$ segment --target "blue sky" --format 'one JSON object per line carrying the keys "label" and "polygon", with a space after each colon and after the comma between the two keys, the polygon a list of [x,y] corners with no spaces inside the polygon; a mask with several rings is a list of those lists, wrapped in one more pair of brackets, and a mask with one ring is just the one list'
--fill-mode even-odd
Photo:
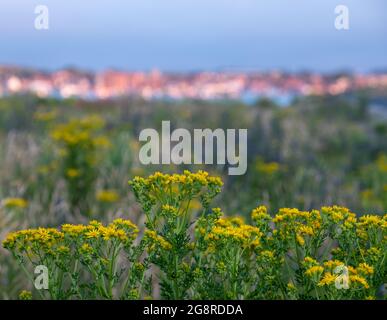
{"label": "blue sky", "polygon": [[[172,71],[235,69],[248,70],[286,69],[292,71],[308,69],[323,71],[346,69],[365,71],[387,67],[387,0],[229,0],[125,0],[0,0],[0,64],[18,64],[48,69],[54,69],[69,65],[98,70],[112,67],[130,70],[149,70],[155,68]],[[334,8],[340,4],[348,5],[350,15],[350,31],[337,31],[334,27]],[[45,31],[34,30],[34,7],[39,4],[48,5],[50,16],[50,29]]]}

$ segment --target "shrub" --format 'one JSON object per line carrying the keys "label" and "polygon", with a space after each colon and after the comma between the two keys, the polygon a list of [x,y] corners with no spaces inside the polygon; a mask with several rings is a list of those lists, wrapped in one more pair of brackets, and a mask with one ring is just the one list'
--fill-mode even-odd
{"label": "shrub", "polygon": [[[159,285],[161,298],[168,299],[365,299],[385,298],[380,288],[386,283],[387,225],[387,216],[367,215],[358,217],[347,208],[336,206],[309,211],[287,208],[282,208],[272,217],[263,205],[252,211],[250,224],[240,217],[225,217],[220,208],[211,208],[211,200],[221,191],[222,181],[202,171],[195,173],[186,171],[180,175],[172,175],[157,173],[146,178],[135,177],[130,183],[146,217],[145,226],[141,236],[137,237],[139,230],[129,220],[116,220],[107,226],[95,221],[87,225],[63,225],[60,230],[41,228],[10,233],[2,245],[10,251],[26,271],[30,266],[45,265],[49,271],[50,285],[46,297],[57,299],[77,298],[130,299],[159,297],[154,289]],[[203,209],[196,217],[190,203],[199,200]]]}
{"label": "shrub", "polygon": [[52,138],[59,144],[59,153],[61,156],[62,176],[66,182],[68,198],[71,211],[79,211],[86,215],[90,214],[87,200],[94,190],[94,184],[98,174],[98,164],[101,148],[107,148],[110,144],[109,140],[98,132],[104,127],[104,120],[97,116],[90,116],[84,118],[71,120],[67,123],[57,125],[51,133]]}

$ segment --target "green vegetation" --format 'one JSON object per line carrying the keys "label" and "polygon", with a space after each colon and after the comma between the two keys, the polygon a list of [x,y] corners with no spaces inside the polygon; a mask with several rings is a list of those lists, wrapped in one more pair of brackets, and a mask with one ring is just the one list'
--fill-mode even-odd
{"label": "green vegetation", "polygon": [[[381,215],[387,212],[387,121],[370,114],[365,97],[307,97],[296,100],[290,107],[282,108],[269,101],[261,101],[251,107],[238,102],[208,102],[198,101],[164,102],[129,101],[125,100],[92,102],[73,100],[40,99],[32,96],[4,97],[0,101],[0,240],[13,231],[27,228],[50,227],[56,228],[64,223],[87,224],[95,218],[105,225],[118,218],[129,219],[137,225],[142,225],[146,208],[140,208],[128,187],[128,181],[136,176],[148,176],[157,171],[168,173],[204,170],[224,181],[222,192],[212,200],[212,207],[219,207],[229,216],[239,215],[249,220],[251,210],[264,205],[273,215],[283,208],[294,208],[309,212],[316,208],[338,205],[362,215],[370,214]],[[225,128],[248,128],[248,170],[244,176],[228,176],[226,166],[200,166],[190,165],[172,166],[140,165],[138,158],[139,145],[138,134],[144,128],[160,128],[162,120],[169,120],[174,128]],[[0,298],[16,298],[22,290],[31,288],[7,249],[0,248]],[[164,286],[168,292],[176,292],[171,297],[181,297],[184,284],[169,281],[171,266],[165,265],[166,270],[161,269],[166,275]],[[202,207],[197,200],[189,202],[192,215],[198,213]],[[168,228],[183,228],[183,222],[174,221]],[[153,256],[150,262],[163,268],[164,263]],[[135,278],[135,282],[148,288],[149,284],[143,279]],[[230,278],[224,283],[231,288],[237,279]],[[185,255],[176,257],[178,263],[184,261]],[[209,288],[203,287],[194,292],[205,292]],[[221,258],[213,256],[214,264]],[[355,268],[362,262],[356,261]],[[148,226],[149,231],[157,231]]]}

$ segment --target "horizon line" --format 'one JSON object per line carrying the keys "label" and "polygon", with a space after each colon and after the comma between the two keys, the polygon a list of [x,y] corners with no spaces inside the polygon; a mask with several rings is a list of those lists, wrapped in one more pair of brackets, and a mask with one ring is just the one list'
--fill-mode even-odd
{"label": "horizon line", "polygon": [[366,71],[356,71],[356,69],[352,67],[346,67],[334,68],[330,70],[319,70],[311,68],[297,68],[297,70],[291,70],[291,68],[280,67],[274,68],[263,68],[243,66],[221,66],[210,68],[197,68],[182,70],[177,70],[153,67],[138,69],[114,66],[99,68],[90,68],[70,63],[68,64],[64,64],[60,67],[51,68],[34,65],[9,63],[0,62],[0,68],[9,68],[22,69],[47,73],[51,73],[63,70],[71,70],[96,74],[108,71],[114,71],[132,73],[139,72],[146,73],[155,72],[155,71],[166,74],[190,74],[210,72],[215,73],[247,73],[245,74],[254,73],[262,73],[279,72],[287,74],[312,74],[314,73],[323,75],[327,75],[343,73],[352,74],[368,74],[387,73],[387,65],[383,66],[370,68]]}

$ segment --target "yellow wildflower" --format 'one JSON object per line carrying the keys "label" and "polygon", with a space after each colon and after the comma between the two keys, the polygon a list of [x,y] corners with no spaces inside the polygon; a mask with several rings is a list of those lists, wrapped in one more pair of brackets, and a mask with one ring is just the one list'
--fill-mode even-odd
{"label": "yellow wildflower", "polygon": [[332,270],[339,266],[343,265],[343,263],[341,261],[337,260],[331,260],[324,262],[324,267],[325,267]]}
{"label": "yellow wildflower", "polygon": [[85,236],[90,239],[94,238],[98,238],[100,236],[100,232],[96,229],[92,229],[94,230],[91,230],[85,233]]}
{"label": "yellow wildflower", "polygon": [[366,279],[363,277],[356,275],[350,275],[349,278],[350,282],[355,283],[357,283],[361,285],[366,289],[370,288],[369,287],[369,285]]}
{"label": "yellow wildflower", "polygon": [[80,253],[86,255],[91,254],[93,251],[93,249],[89,244],[85,243],[81,246],[80,251]]}
{"label": "yellow wildflower", "polygon": [[338,276],[336,276],[329,272],[326,272],[323,276],[321,280],[319,281],[318,286],[330,285],[330,284],[334,283],[337,277]]}
{"label": "yellow wildflower", "polygon": [[304,238],[300,235],[298,233],[296,236],[297,243],[301,246],[304,246],[305,242]]}
{"label": "yellow wildflower", "polygon": [[320,266],[314,266],[310,267],[310,268],[306,270],[305,274],[309,276],[312,276],[321,274],[324,270],[324,268]]}
{"label": "yellow wildflower", "polygon": [[95,146],[101,147],[104,148],[109,148],[111,146],[111,142],[110,141],[107,137],[103,136],[99,136],[95,138],[94,138],[93,142]]}
{"label": "yellow wildflower", "polygon": [[64,254],[68,254],[70,252],[70,248],[63,245],[59,246],[57,250],[58,250],[59,253]]}
{"label": "yellow wildflower", "polygon": [[67,169],[66,173],[67,177],[71,178],[75,178],[80,176],[80,171],[78,169],[72,168],[68,168],[70,169]]}
{"label": "yellow wildflower", "polygon": [[157,244],[161,246],[160,247],[166,250],[170,250],[172,249],[172,245],[166,240],[161,236],[156,233],[155,231],[147,230],[145,232],[145,236],[149,239],[150,239],[153,244]]}
{"label": "yellow wildflower", "polygon": [[98,191],[96,196],[97,200],[101,202],[112,203],[118,201],[119,197],[118,193],[116,191],[112,190],[101,190],[99,191]]}
{"label": "yellow wildflower", "polygon": [[251,216],[254,221],[269,220],[271,219],[271,217],[267,212],[267,208],[264,206],[260,206],[258,207],[252,211]]}
{"label": "yellow wildflower", "polygon": [[358,267],[357,266],[357,271],[361,273],[366,275],[370,275],[374,273],[374,269],[371,265],[370,267],[367,263],[360,263]]}
{"label": "yellow wildflower", "polygon": [[258,159],[256,162],[256,170],[261,173],[269,175],[271,175],[279,171],[280,167],[279,163],[275,162],[265,162],[261,159]]}
{"label": "yellow wildflower", "polygon": [[28,202],[27,201],[21,198],[6,198],[2,200],[2,205],[6,208],[26,208],[28,204]]}
{"label": "yellow wildflower", "polygon": [[318,262],[313,258],[308,256],[304,258],[304,262],[308,265],[318,265]]}
{"label": "yellow wildflower", "polygon": [[293,291],[296,290],[296,288],[294,284],[290,282],[287,284],[288,291],[289,290]]}
{"label": "yellow wildflower", "polygon": [[20,292],[19,297],[20,300],[32,300],[32,293],[30,291],[24,290]]}

